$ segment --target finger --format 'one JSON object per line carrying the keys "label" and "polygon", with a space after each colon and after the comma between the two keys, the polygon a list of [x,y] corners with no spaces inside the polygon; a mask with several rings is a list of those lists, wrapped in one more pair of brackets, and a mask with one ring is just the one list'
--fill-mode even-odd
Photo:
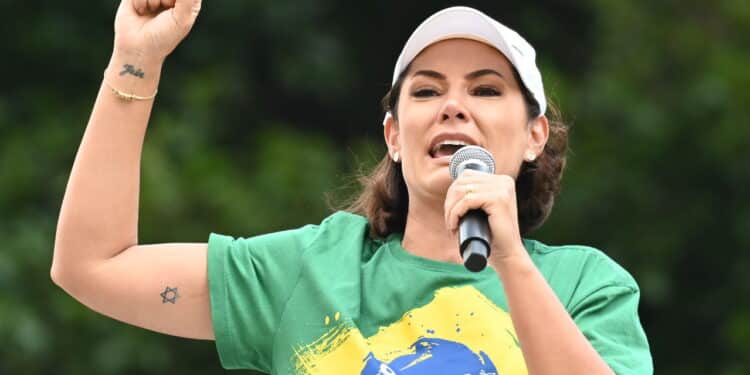
{"label": "finger", "polygon": [[462,177],[467,178],[467,177],[486,176],[491,176],[495,174],[491,173],[488,173],[470,169],[464,169],[461,173],[457,178],[457,179]]}
{"label": "finger", "polygon": [[465,175],[454,181],[449,188],[446,195],[446,200],[444,208],[445,217],[447,226],[449,224],[448,215],[452,206],[470,192],[488,191],[493,189],[495,184],[493,176],[481,173],[474,175]]}
{"label": "finger", "polygon": [[446,195],[445,209],[444,213],[445,213],[446,224],[449,229],[453,229],[451,218],[452,218],[451,214],[456,205],[460,203],[464,198],[465,200],[466,195],[478,192],[479,190],[478,186],[474,184],[460,184],[456,183],[449,191]]}
{"label": "finger", "polygon": [[148,3],[148,8],[150,12],[155,12],[160,9],[161,1],[159,0],[148,0],[147,5]]}
{"label": "finger", "polygon": [[491,206],[497,207],[515,207],[515,198],[514,185],[506,183],[499,186],[479,186],[475,184],[468,184],[462,187],[463,194],[452,206],[448,213],[448,228],[454,230],[457,228],[459,220],[468,211],[474,209],[483,209],[488,214],[490,214]]}
{"label": "finger", "polygon": [[162,8],[167,9],[174,7],[175,3],[175,0],[161,0],[161,4]]}
{"label": "finger", "polygon": [[497,180],[497,175],[495,175],[474,171],[466,171],[459,176],[454,182],[460,185],[464,185],[468,183],[476,183],[491,182]]}
{"label": "finger", "polygon": [[146,12],[148,4],[147,5],[147,0],[132,0],[132,4],[134,9],[139,15],[143,15]]}
{"label": "finger", "polygon": [[464,185],[456,185],[446,201],[445,213],[446,225],[450,230],[455,231],[458,225],[458,221],[465,212],[472,208],[477,208],[481,206],[481,202],[479,202],[479,206],[471,206],[467,208],[464,207],[467,202],[473,202],[470,204],[475,204],[474,199],[479,196],[483,195],[488,189],[477,184],[473,184],[469,183]]}
{"label": "finger", "polygon": [[187,27],[192,26],[200,11],[201,7],[201,0],[175,0],[175,4],[173,10],[173,16],[175,20],[179,26]]}
{"label": "finger", "polygon": [[516,182],[514,178],[508,175],[490,175],[479,172],[475,172],[475,174],[470,174],[464,175],[455,181],[456,185],[465,186],[469,184],[476,185],[480,189],[485,190],[505,190],[510,189],[515,190],[515,184]]}
{"label": "finger", "polygon": [[444,204],[444,217],[445,223],[447,228],[451,228],[449,224],[450,212],[453,207],[466,193],[466,184],[464,184],[460,181],[456,179],[449,187],[446,193],[446,196]]}
{"label": "finger", "polygon": [[473,194],[485,192],[489,194],[496,193],[494,197],[486,196],[487,199],[496,199],[504,201],[515,197],[515,181],[511,176],[505,175],[493,175],[475,171],[471,171],[461,175],[452,183],[447,192],[444,207],[444,211],[446,227],[452,230],[457,226],[457,220],[465,211],[460,213],[457,217],[451,214],[455,206],[469,194]]}
{"label": "finger", "polygon": [[454,230],[458,230],[458,223],[461,218],[469,209],[465,207],[468,200],[473,199],[478,193],[476,185],[471,184],[467,184],[459,187],[459,195],[449,214],[448,221],[448,227]]}
{"label": "finger", "polygon": [[454,231],[457,229],[461,217],[465,215],[470,209],[481,209],[486,199],[487,193],[485,192],[467,192],[461,199],[457,201],[450,211],[449,216],[449,228]]}

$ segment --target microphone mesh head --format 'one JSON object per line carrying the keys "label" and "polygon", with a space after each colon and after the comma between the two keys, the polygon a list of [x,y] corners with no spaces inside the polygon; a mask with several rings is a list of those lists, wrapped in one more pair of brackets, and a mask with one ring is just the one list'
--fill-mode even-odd
{"label": "microphone mesh head", "polygon": [[488,173],[495,173],[495,163],[491,154],[486,150],[478,146],[464,146],[454,153],[451,158],[449,167],[450,175],[454,180],[459,176],[462,171],[468,167],[469,169],[482,170]]}

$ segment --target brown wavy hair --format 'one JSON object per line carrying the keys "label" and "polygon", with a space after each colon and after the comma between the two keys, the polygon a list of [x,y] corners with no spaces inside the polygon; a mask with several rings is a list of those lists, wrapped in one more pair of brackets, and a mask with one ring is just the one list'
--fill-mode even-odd
{"label": "brown wavy hair", "polygon": [[[566,164],[566,154],[568,143],[568,126],[564,123],[560,112],[554,104],[548,102],[547,116],[549,123],[549,137],[542,153],[532,162],[523,161],[516,183],[518,218],[521,235],[525,235],[540,227],[548,217],[554,204],[555,197],[560,190],[563,171]],[[370,235],[377,238],[384,238],[395,232],[403,232],[405,228],[409,202],[408,192],[400,165],[392,160],[388,152],[369,175],[362,175],[358,178],[363,190],[344,210],[366,217],[370,224]],[[398,100],[403,82],[410,69],[409,65],[381,101],[384,112],[390,112],[396,121]],[[539,116],[541,108],[521,80],[514,67],[513,74],[521,89],[527,109],[529,122]]]}

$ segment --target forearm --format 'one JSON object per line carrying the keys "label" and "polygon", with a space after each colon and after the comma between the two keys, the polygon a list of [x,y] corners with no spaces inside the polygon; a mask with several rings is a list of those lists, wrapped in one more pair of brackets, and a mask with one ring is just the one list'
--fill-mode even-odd
{"label": "forearm", "polygon": [[[66,273],[70,269],[77,269],[97,261],[108,259],[130,246],[137,244],[138,203],[141,150],[153,100],[139,100],[127,101],[119,97],[103,82],[100,88],[94,107],[73,165],[61,208],[56,235],[52,274]],[[131,55],[126,56],[114,53],[105,72],[105,78],[108,83],[119,90],[141,96],[149,96],[156,90],[160,77],[161,61],[150,61],[139,56]],[[126,69],[125,65],[131,65],[132,69]]]}
{"label": "forearm", "polygon": [[534,375],[559,374],[614,374],[584,336],[523,248],[521,247],[514,256],[509,256],[493,265],[502,280],[511,316],[529,372]]}

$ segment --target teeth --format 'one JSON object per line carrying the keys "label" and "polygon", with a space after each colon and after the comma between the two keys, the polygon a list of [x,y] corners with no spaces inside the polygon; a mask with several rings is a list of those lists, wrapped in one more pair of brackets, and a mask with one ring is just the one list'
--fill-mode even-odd
{"label": "teeth", "polygon": [[433,154],[436,153],[439,148],[444,145],[461,146],[465,146],[470,144],[468,143],[463,141],[457,140],[445,140],[435,145],[431,151]]}
{"label": "teeth", "polygon": [[461,146],[468,145],[468,143],[462,141],[450,140],[445,140],[447,141],[440,142],[439,145],[459,145]]}

